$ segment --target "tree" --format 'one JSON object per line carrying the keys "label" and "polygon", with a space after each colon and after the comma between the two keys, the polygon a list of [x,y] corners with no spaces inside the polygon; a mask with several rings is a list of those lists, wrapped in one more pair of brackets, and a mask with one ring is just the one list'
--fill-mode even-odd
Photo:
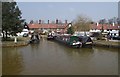
{"label": "tree", "polygon": [[104,24],[106,24],[106,19],[101,19],[100,21],[99,19],[99,24],[102,24],[101,31],[101,35],[104,31],[103,23]]}
{"label": "tree", "polygon": [[74,34],[74,27],[72,26],[68,28],[67,31],[68,34]]}
{"label": "tree", "polygon": [[116,24],[120,24],[120,19],[116,17],[112,17],[114,18],[108,19],[109,23],[110,24],[115,23]]}
{"label": "tree", "polygon": [[104,28],[102,24],[101,31],[102,34],[104,32]]}
{"label": "tree", "polygon": [[30,24],[33,24],[35,22],[32,20],[31,19]]}
{"label": "tree", "polygon": [[117,24],[120,24],[120,18],[117,18]]}
{"label": "tree", "polygon": [[99,19],[99,24],[106,24],[107,22],[107,20],[105,19],[101,19],[100,21]]}
{"label": "tree", "polygon": [[91,19],[86,16],[80,15],[78,16],[77,16],[76,20],[75,20],[73,25],[74,25],[75,32],[76,31],[84,31],[85,36],[86,35],[86,31],[89,31],[90,29]]}
{"label": "tree", "polygon": [[15,36],[16,34],[16,32],[21,31],[23,26],[22,24],[24,21],[25,20],[21,19],[21,14],[22,14],[20,10],[19,9],[19,8],[16,3],[17,2],[3,2],[2,5],[3,8],[4,6],[4,9],[2,9],[2,25],[3,39],[4,37],[4,32],[6,36],[6,40],[7,39],[7,35],[8,31],[10,34]]}
{"label": "tree", "polygon": [[108,19],[108,23],[111,24],[113,23],[113,19]]}

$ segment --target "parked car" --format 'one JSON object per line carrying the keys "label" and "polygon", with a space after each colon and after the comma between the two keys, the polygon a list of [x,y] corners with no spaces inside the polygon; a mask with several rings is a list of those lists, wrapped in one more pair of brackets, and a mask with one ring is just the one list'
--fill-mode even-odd
{"label": "parked car", "polygon": [[20,36],[25,36],[23,35],[29,34],[29,30],[27,29],[23,29],[23,30],[20,34]]}

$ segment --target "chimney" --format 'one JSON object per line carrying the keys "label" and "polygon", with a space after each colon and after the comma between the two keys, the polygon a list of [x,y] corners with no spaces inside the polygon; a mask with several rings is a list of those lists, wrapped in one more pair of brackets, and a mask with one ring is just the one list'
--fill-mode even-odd
{"label": "chimney", "polygon": [[67,24],[67,20],[65,20],[65,24]]}
{"label": "chimney", "polygon": [[56,24],[58,24],[58,19],[56,19]]}
{"label": "chimney", "polygon": [[48,19],[48,23],[49,25],[49,21]]}
{"label": "chimney", "polygon": [[113,21],[113,26],[115,26],[115,23]]}
{"label": "chimney", "polygon": [[39,24],[41,24],[41,20],[39,20]]}
{"label": "chimney", "polygon": [[99,25],[98,21],[97,23],[97,27]]}

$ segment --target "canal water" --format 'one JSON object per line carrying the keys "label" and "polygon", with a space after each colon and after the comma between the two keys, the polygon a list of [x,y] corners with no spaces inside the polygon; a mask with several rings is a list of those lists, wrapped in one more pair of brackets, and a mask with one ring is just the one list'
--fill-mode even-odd
{"label": "canal water", "polygon": [[21,47],[15,47],[3,48],[2,51],[2,71],[3,75],[117,75],[118,73],[118,51],[117,49],[109,48],[96,47],[88,48],[81,48],[77,49],[75,48],[71,48],[57,42],[51,41],[45,40],[47,39],[42,39],[39,44],[31,44],[27,46]]}

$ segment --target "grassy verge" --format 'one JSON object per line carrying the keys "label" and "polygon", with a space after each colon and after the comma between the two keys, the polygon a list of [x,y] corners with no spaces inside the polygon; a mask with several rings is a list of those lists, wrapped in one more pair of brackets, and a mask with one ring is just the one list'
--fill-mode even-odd
{"label": "grassy verge", "polygon": [[[25,41],[29,40],[29,37],[17,37],[17,41],[19,42],[20,41]],[[6,39],[3,39],[2,37],[2,42],[10,42],[14,41],[14,37],[10,37]]]}
{"label": "grassy verge", "polygon": [[27,45],[30,38],[28,37],[17,37],[17,43],[14,43],[14,37],[10,37],[12,38],[7,38],[7,40],[2,40],[2,45],[1,43],[2,47],[10,47],[13,46],[11,47],[18,46],[23,46]]}

